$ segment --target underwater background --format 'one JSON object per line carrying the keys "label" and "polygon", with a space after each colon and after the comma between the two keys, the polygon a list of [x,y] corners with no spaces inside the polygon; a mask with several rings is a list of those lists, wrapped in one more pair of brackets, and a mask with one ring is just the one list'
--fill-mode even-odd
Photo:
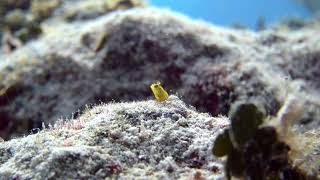
{"label": "underwater background", "polygon": [[224,26],[228,26],[236,24],[240,24],[244,26],[255,30],[259,19],[263,18],[267,26],[284,19],[285,18],[290,17],[307,18],[311,16],[311,14],[306,7],[296,1],[292,0],[240,0],[193,0],[148,0],[151,4],[159,7],[166,8],[185,14],[193,18],[207,21],[211,23]]}

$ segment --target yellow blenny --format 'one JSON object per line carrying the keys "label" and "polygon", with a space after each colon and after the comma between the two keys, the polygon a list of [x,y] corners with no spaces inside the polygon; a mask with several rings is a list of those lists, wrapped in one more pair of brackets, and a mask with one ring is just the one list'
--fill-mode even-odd
{"label": "yellow blenny", "polygon": [[161,81],[157,81],[157,82],[153,84],[152,83],[150,87],[157,101],[160,102],[167,100],[169,96],[167,92],[165,91],[160,82]]}

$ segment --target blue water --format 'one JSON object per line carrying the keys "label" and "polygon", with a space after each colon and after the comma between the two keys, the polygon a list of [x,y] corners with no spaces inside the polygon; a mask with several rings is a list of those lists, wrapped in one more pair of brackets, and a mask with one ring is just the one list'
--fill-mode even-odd
{"label": "blue water", "polygon": [[210,22],[214,24],[225,26],[229,26],[235,23],[239,23],[255,30],[257,21],[262,16],[265,20],[266,25],[270,25],[286,17],[291,16],[303,18],[306,18],[312,15],[305,9],[305,8],[292,0],[149,0],[150,4],[160,7],[168,8],[175,11],[180,12],[190,17],[204,20]]}

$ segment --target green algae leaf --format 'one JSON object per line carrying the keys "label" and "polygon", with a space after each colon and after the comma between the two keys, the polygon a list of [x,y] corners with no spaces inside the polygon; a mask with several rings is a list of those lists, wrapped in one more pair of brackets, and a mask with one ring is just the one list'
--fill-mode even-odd
{"label": "green algae leaf", "polygon": [[215,140],[214,143],[212,150],[213,155],[218,156],[216,157],[221,157],[227,155],[230,151],[231,153],[232,147],[233,149],[232,144],[229,135],[229,129],[226,129],[222,132],[224,133],[219,134]]}
{"label": "green algae leaf", "polygon": [[226,173],[226,177],[227,179],[231,179],[231,176],[238,177],[239,177],[243,176],[244,168],[245,170],[245,165],[243,161],[243,157],[241,152],[235,149],[233,149],[228,155],[226,162],[225,169]]}
{"label": "green algae leaf", "polygon": [[247,140],[251,138],[254,134],[258,128],[263,122],[264,115],[263,114],[255,104],[251,103],[238,103],[232,108],[229,114],[229,117],[231,121],[231,125],[230,134],[232,144],[236,147],[239,148],[245,144]]}

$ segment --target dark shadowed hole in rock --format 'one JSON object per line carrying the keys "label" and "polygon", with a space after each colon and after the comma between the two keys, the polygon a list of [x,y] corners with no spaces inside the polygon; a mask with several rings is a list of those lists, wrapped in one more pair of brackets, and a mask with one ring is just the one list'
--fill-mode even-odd
{"label": "dark shadowed hole in rock", "polygon": [[0,106],[3,106],[8,104],[17,96],[23,92],[26,88],[27,87],[19,83],[16,84],[12,85],[6,90],[5,94],[1,95],[0,98]]}
{"label": "dark shadowed hole in rock", "polygon": [[28,134],[34,134],[38,133],[41,129],[40,129],[42,125],[42,122],[40,121],[33,122],[31,120],[28,120],[28,122],[32,122],[33,123],[29,123],[28,125],[28,129],[30,129]]}
{"label": "dark shadowed hole in rock", "polygon": [[10,116],[5,112],[1,112],[0,110],[0,131],[7,129],[7,128],[12,120]]}
{"label": "dark shadowed hole in rock", "polygon": [[5,93],[1,96],[0,97],[0,107],[2,108],[0,112],[0,135],[1,133],[3,137],[1,138],[8,139],[11,134],[10,132],[8,135],[8,131],[11,132],[15,122],[17,122],[14,116],[10,114],[13,112],[8,108],[13,102],[14,102],[15,98],[19,96],[26,91],[28,87],[27,87],[20,83],[16,83],[8,88]]}

